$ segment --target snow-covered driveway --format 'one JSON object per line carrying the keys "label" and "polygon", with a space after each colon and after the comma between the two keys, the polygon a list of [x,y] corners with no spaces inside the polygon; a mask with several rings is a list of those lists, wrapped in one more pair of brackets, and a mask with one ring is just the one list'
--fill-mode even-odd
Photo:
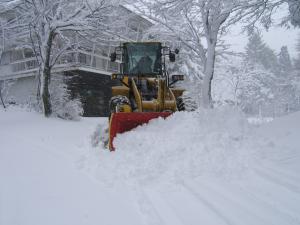
{"label": "snow-covered driveway", "polygon": [[116,138],[116,152],[111,153],[101,147],[91,147],[91,141],[97,126],[106,124],[106,118],[85,118],[78,122],[73,122],[56,119],[44,119],[41,115],[12,107],[6,112],[0,109],[0,225],[41,225],[126,224],[137,225],[146,224],[169,225],[230,224],[256,224],[300,224],[300,140],[299,136],[300,126],[300,112],[273,121],[258,128],[250,126],[241,114],[229,109],[190,113],[177,113],[166,121],[160,120],[153,121],[147,126],[140,127]]}

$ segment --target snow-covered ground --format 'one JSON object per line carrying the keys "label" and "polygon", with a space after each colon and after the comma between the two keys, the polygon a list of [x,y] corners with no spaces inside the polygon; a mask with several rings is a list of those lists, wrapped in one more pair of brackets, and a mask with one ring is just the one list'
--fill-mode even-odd
{"label": "snow-covered ground", "polygon": [[85,118],[76,122],[51,118],[46,120],[42,115],[16,108],[10,108],[6,111],[0,108],[0,225],[91,225],[96,224],[165,225],[234,224],[239,225],[300,224],[300,113],[295,113],[288,116],[276,119],[259,127],[249,124],[243,114],[227,108],[189,113],[176,113],[166,120],[160,119],[152,121],[147,125],[118,136],[115,140],[116,151],[112,153],[100,146],[93,147],[94,138],[106,124],[107,118]]}

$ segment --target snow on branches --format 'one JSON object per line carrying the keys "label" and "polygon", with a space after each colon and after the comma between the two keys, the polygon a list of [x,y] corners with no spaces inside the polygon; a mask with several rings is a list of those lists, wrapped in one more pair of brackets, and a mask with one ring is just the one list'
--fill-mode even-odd
{"label": "snow on branches", "polygon": [[75,39],[77,35],[84,37],[88,36],[93,37],[97,33],[98,35],[104,32],[110,32],[110,17],[115,15],[113,10],[118,1],[104,0],[99,1],[89,0],[27,0],[25,1],[14,1],[13,7],[16,21],[16,26],[22,31],[23,41],[25,46],[32,49],[39,65],[41,86],[40,91],[40,96],[42,97],[43,109],[45,116],[50,116],[52,112],[52,107],[50,99],[49,84],[51,80],[51,73],[52,69],[64,52],[73,48],[76,41]]}

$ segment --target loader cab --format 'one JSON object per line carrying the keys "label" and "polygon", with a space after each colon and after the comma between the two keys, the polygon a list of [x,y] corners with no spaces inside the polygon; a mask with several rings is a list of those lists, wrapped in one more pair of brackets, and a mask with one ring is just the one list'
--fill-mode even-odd
{"label": "loader cab", "polygon": [[111,53],[110,58],[112,62],[116,61],[118,59],[121,64],[120,73],[116,73],[112,74],[112,80],[118,81],[119,87],[112,87],[112,95],[116,95],[120,94],[119,89],[126,90],[126,96],[129,96],[132,91],[128,91],[131,87],[133,80],[136,85],[137,90],[141,96],[143,100],[149,100],[157,98],[158,92],[158,79],[163,79],[167,88],[172,87],[178,81],[183,80],[183,76],[179,75],[174,75],[170,77],[166,69],[166,59],[169,58],[169,62],[175,62],[176,56],[179,52],[178,48],[173,51],[167,46],[163,46],[161,42],[126,42],[115,48],[115,52]]}
{"label": "loader cab", "polygon": [[166,63],[166,56],[168,56],[170,62],[174,62],[176,57],[174,56],[180,52],[176,48],[174,52],[170,50],[170,48],[166,46],[162,46],[162,43],[158,42],[127,42],[118,47],[117,46],[115,51],[110,56],[111,61],[113,62],[117,60],[117,57],[119,57],[121,64],[121,68],[120,75],[132,77],[148,77],[167,76],[165,67]]}
{"label": "loader cab", "polygon": [[153,77],[162,74],[162,48],[161,43],[124,43],[123,48],[123,73],[129,76],[138,76]]}

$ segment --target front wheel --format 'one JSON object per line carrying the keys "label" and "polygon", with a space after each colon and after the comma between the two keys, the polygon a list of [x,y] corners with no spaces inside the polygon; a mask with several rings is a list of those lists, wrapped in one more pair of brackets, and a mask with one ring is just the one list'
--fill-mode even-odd
{"label": "front wheel", "polygon": [[177,97],[176,102],[177,107],[178,111],[195,111],[198,107],[196,101],[190,96],[184,93],[182,96]]}
{"label": "front wheel", "polygon": [[130,102],[128,98],[126,96],[118,95],[117,96],[113,96],[111,99],[109,104],[110,108],[110,114],[118,112],[123,112],[126,105],[127,108],[131,108],[130,106]]}
{"label": "front wheel", "polygon": [[176,99],[176,103],[178,111],[185,111],[185,107],[182,96],[180,96]]}

